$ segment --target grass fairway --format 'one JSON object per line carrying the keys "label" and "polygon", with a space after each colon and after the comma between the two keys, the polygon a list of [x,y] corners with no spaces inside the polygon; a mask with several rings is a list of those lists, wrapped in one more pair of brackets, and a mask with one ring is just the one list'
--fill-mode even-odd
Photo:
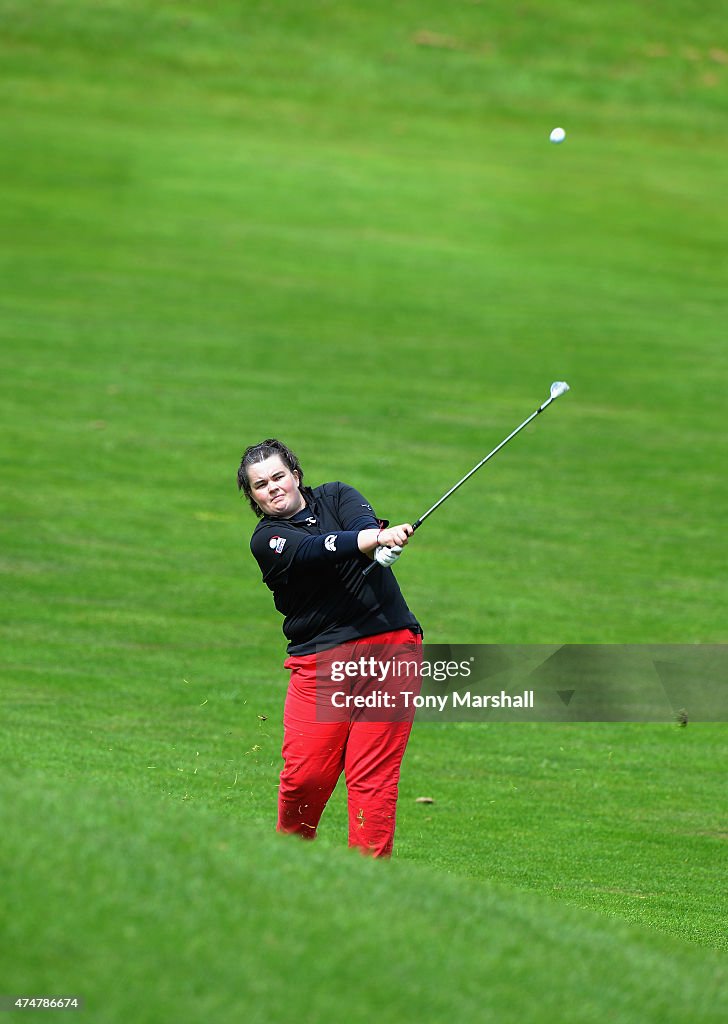
{"label": "grass fairway", "polygon": [[[2,855],[3,876],[9,890],[8,940],[28,952],[13,981],[21,990],[84,991],[88,1018],[95,1021],[228,1020],[317,1022],[345,1017],[358,1024],[377,1018],[385,1022],[463,1020],[598,1022],[604,1019],[668,1024],[693,1019],[720,1024],[722,962],[717,954],[524,894],[515,899],[511,887],[463,885],[462,879],[400,862],[382,865],[347,852],[306,847],[258,834],[206,811],[157,805],[151,817],[149,803],[133,794],[75,784],[56,787],[30,778],[10,790],[17,811],[45,824],[29,836],[14,832]],[[43,912],[36,935],[28,934],[23,894],[29,874]]]}
{"label": "grass fairway", "polygon": [[[394,863],[373,865],[345,852],[343,794],[335,795],[313,850],[272,836],[285,682],[281,628],[246,546],[253,523],[233,488],[242,447],[265,436],[281,436],[300,453],[309,483],[347,479],[391,519],[414,518],[545,399],[552,379],[567,378],[573,390],[418,532],[397,576],[430,641],[448,643],[718,643],[728,641],[724,398],[728,382],[725,189],[728,47],[723,4],[680,1],[655,15],[643,4],[558,0],[548,5],[397,3],[136,2],[132,0],[0,0],[0,356],[2,453],[2,876],[5,882],[0,993],[85,995],[88,1021],[304,1020],[713,1022],[726,1019],[725,725],[423,725],[415,730],[404,767]],[[554,124],[567,128],[564,146],[547,143]]]}

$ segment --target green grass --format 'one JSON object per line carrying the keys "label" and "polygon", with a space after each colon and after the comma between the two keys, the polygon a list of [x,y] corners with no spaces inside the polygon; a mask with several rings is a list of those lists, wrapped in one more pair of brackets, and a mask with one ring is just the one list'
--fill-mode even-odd
{"label": "green grass", "polygon": [[[264,436],[283,436],[300,454],[310,483],[340,478],[359,486],[385,516],[413,519],[537,406],[554,378],[567,378],[573,390],[427,524],[397,568],[404,591],[433,643],[692,643],[725,641],[728,616],[724,402],[726,387],[726,52],[723,5],[678,2],[658,14],[638,4],[481,4],[219,3],[56,0],[34,5],[0,0],[0,232],[2,548],[3,875],[10,901],[0,990],[77,984],[96,1020],[239,1019],[290,1021],[292,1004],[280,980],[291,966],[302,1018],[481,1019],[479,1005],[498,1020],[708,1021],[721,1019],[715,949],[725,949],[723,784],[725,725],[423,725],[414,731],[403,774],[395,864],[373,865],[343,853],[346,808],[337,792],[314,851],[270,837],[279,765],[283,641],[270,597],[246,548],[252,520],[233,489],[241,449]],[[555,123],[568,130],[563,147],[546,141]]]}
{"label": "green grass", "polygon": [[[30,826],[26,835],[14,830],[2,853],[3,876],[9,892],[7,938],[12,947],[28,951],[14,981],[19,990],[84,993],[89,1020],[249,1020],[253,1022],[338,1019],[344,1010],[351,1021],[442,1020],[453,1015],[464,1020],[598,1022],[607,1008],[611,1021],[722,1021],[724,964],[717,954],[528,895],[514,899],[513,889],[485,882],[474,888],[458,878],[402,862],[380,864],[351,853],[253,834],[244,824],[223,821],[210,811],[150,804],[135,794],[74,783],[60,787],[32,775],[9,789],[16,810]],[[24,894],[28,875],[35,879],[35,895],[44,910],[29,933]]]}

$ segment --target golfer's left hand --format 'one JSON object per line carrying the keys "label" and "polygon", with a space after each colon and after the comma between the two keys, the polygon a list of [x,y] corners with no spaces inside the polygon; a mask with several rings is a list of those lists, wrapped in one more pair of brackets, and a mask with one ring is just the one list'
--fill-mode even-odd
{"label": "golfer's left hand", "polygon": [[387,546],[378,546],[374,553],[374,558],[382,567],[390,567],[400,556],[403,550],[401,546],[385,547]]}

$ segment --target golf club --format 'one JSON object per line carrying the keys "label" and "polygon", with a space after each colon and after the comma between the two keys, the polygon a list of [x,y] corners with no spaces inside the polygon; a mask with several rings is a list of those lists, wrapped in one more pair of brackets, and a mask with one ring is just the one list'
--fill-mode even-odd
{"label": "golf club", "polygon": [[[564,381],[557,381],[551,384],[549,398],[487,455],[456,483],[431,507],[425,512],[412,524],[414,533],[427,518],[438,508],[460,487],[513,438],[541,413],[556,399],[569,390],[569,385]],[[374,561],[364,570],[363,575],[368,575],[379,563]]]}

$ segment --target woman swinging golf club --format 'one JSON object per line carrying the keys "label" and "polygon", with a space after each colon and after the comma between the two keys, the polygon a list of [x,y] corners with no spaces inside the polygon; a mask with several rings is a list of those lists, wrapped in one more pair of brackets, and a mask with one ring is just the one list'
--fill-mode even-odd
{"label": "woman swinging golf club", "polygon": [[[263,572],[263,580],[273,592],[276,607],[285,617],[283,629],[289,641],[285,666],[292,671],[284,714],[284,768],[280,777],[278,830],[314,838],[321,815],[342,770],[348,783],[349,843],[377,856],[388,856],[392,850],[399,771],[412,722],[395,719],[372,721],[351,715],[323,721],[317,706],[317,652],[341,654],[352,694],[372,689],[372,678],[364,670],[368,654],[387,644],[392,660],[403,654],[419,666],[421,658],[421,628],[405,603],[394,575],[377,568],[392,566],[416,529],[455,492],[554,401],[570,389],[566,381],[554,381],[548,399],[414,522],[391,527],[377,518],[361,493],[342,483],[328,483],[313,489],[303,486],[303,472],[295,454],[278,440],[270,439],[246,449],[238,473],[238,483],[259,519],[250,547]],[[362,665],[360,679],[353,679],[347,668]]]}
{"label": "woman swinging golf club", "polygon": [[[320,675],[317,681],[317,654],[332,652],[346,664],[364,666],[374,652],[380,661],[382,649],[418,662],[421,657],[421,628],[406,604],[393,573],[381,570],[365,578],[362,570],[374,560],[386,570],[398,559],[414,529],[408,523],[392,526],[376,517],[370,505],[356,489],[338,481],[313,488],[303,487],[303,471],[296,455],[278,439],[268,439],[246,449],[238,471],[238,484],[259,520],[250,545],[278,611],[284,615],[283,631],[288,641],[286,667],[291,673],[284,711],[283,767],[279,787],[278,830],[314,839],[323,810],[343,770],[348,792],[349,845],[379,858],[391,855],[400,769],[411,728],[411,718],[391,715],[380,721],[350,710],[330,716],[320,714]],[[347,672],[347,688],[364,694],[376,684],[362,671],[357,678]]]}

